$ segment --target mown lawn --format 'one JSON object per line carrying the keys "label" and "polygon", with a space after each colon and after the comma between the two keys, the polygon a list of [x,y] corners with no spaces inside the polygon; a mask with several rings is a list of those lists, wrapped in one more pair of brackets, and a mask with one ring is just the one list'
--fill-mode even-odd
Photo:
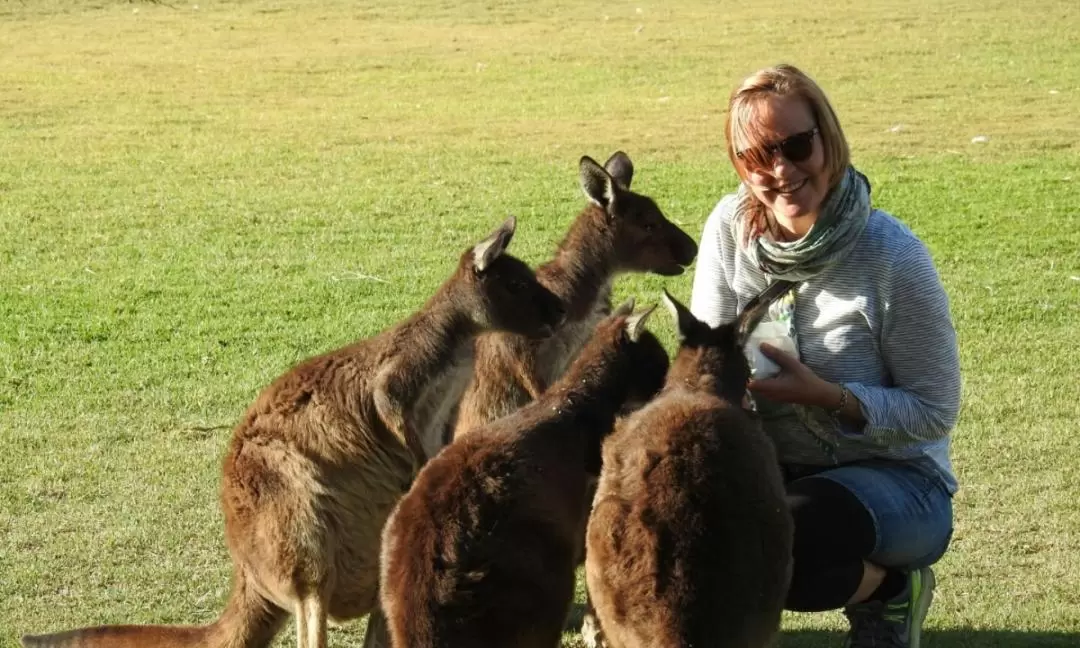
{"label": "mown lawn", "polygon": [[[722,151],[721,129],[728,92],[747,73],[772,62],[791,61],[811,73],[830,94],[879,206],[900,216],[929,244],[946,284],[960,338],[966,388],[953,454],[961,482],[953,547],[938,567],[939,587],[926,642],[929,646],[1073,646],[1080,640],[1080,370],[1080,13],[1071,2],[824,1],[813,8],[769,0],[751,5],[685,0],[626,3],[339,0],[170,1],[10,0],[0,5],[0,643],[13,645],[19,634],[103,623],[206,623],[221,611],[230,575],[217,500],[219,465],[232,425],[260,388],[298,360],[377,331],[413,311],[449,272],[459,251],[514,212],[520,223],[512,250],[532,262],[544,261],[583,202],[576,175],[578,157],[627,150],[637,165],[635,184],[696,238],[713,204],[736,184]],[[834,614],[787,616],[782,646],[836,646],[843,618]],[[618,282],[617,294],[655,302],[662,286],[688,299],[690,276],[671,279],[630,277]],[[362,622],[331,633],[334,646],[359,646]],[[661,316],[650,325],[672,343],[670,324]],[[294,645],[291,630],[277,644]]]}

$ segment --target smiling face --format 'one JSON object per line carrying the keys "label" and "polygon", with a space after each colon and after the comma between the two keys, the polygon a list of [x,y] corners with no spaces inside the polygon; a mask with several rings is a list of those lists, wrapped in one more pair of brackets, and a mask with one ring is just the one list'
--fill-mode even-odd
{"label": "smiling face", "polygon": [[741,165],[740,174],[754,195],[773,215],[777,221],[786,224],[799,220],[814,221],[825,198],[831,187],[831,178],[820,133],[812,111],[803,99],[794,95],[785,96],[769,94],[760,98],[752,108],[747,132],[735,134],[735,148]]}
{"label": "smiling face", "polygon": [[810,77],[794,66],[781,64],[760,70],[745,79],[730,97],[725,131],[728,156],[742,180],[751,191],[751,204],[747,212],[747,238],[769,231],[783,233],[787,239],[804,236],[813,224],[829,191],[839,183],[850,163],[849,149],[835,112],[821,88]]}

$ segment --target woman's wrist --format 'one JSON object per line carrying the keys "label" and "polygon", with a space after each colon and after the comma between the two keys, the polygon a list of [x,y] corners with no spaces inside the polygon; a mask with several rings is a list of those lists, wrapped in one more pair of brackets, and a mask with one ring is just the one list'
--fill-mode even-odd
{"label": "woman's wrist", "polygon": [[822,389],[816,403],[814,404],[831,413],[836,413],[844,408],[850,398],[850,392],[841,384],[823,381]]}
{"label": "woman's wrist", "polygon": [[834,418],[841,419],[854,424],[864,424],[865,420],[860,403],[845,384],[826,382],[826,387],[823,391],[822,399],[818,404]]}
{"label": "woman's wrist", "polygon": [[850,393],[847,387],[843,383],[836,385],[839,389],[839,396],[834,405],[828,408],[829,412],[835,416],[842,414],[845,410],[850,397]]}

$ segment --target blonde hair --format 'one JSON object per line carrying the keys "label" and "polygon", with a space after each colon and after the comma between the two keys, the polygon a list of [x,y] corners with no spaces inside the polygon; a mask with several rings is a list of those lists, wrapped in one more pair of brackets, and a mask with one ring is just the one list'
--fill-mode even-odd
{"label": "blonde hair", "polygon": [[[804,101],[812,113],[823,145],[824,156],[830,191],[838,185],[851,161],[849,147],[834,111],[824,92],[816,82],[796,67],[788,64],[781,64],[755,72],[731,93],[725,127],[727,153],[740,178],[745,181],[749,172],[745,162],[737,156],[738,151],[764,145],[766,139],[756,118],[756,110],[768,97],[797,97]],[[748,197],[743,210],[749,220],[744,229],[748,238],[764,231],[769,222],[765,207],[751,192],[745,192]]]}

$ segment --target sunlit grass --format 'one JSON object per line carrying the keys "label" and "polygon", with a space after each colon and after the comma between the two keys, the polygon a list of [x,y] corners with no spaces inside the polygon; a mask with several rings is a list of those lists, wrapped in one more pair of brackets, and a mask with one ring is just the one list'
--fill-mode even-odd
{"label": "sunlit grass", "polygon": [[[520,220],[513,250],[534,263],[544,259],[582,203],[576,177],[577,158],[625,149],[637,163],[636,184],[697,238],[711,206],[735,184],[719,144],[724,104],[733,85],[758,66],[789,60],[809,71],[829,92],[878,204],[906,221],[930,245],[950,295],[961,343],[965,390],[954,455],[961,482],[954,545],[939,566],[939,593],[928,624],[930,646],[1071,645],[1080,637],[1080,513],[1075,505],[1080,407],[1080,215],[1080,18],[1071,3],[828,2],[813,9],[778,2],[732,5],[697,1],[628,3],[487,2],[112,2],[28,0],[0,3],[0,547],[0,643],[20,634],[101,623],[207,623],[219,613],[229,580],[217,494],[219,464],[231,426],[260,388],[297,360],[372,333],[413,311],[450,270],[457,252],[513,212]],[[827,645],[841,627],[839,614],[788,616],[786,645]],[[689,276],[674,279],[626,278],[616,291],[654,300],[662,286],[688,298]],[[362,631],[356,626],[332,633],[332,645],[359,645]],[[671,342],[670,327],[661,317],[654,326]]]}

